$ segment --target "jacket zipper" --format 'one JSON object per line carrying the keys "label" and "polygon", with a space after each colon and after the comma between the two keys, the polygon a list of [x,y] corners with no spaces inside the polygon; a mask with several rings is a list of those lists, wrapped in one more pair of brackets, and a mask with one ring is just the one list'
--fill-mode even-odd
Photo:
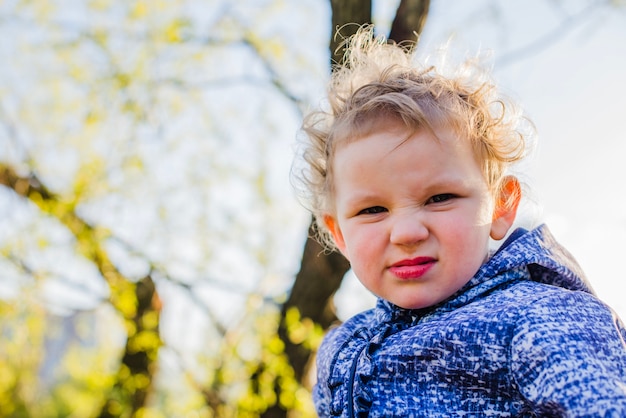
{"label": "jacket zipper", "polygon": [[348,400],[347,410],[349,418],[355,418],[354,411],[354,398],[353,400],[354,392],[354,385],[356,374],[357,367],[360,356],[368,345],[367,342],[357,353],[351,366],[350,374],[349,379],[349,383],[347,396]]}

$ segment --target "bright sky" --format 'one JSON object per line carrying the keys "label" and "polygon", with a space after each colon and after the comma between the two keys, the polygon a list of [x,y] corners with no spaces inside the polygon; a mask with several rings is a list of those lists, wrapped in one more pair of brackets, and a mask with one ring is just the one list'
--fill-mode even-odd
{"label": "bright sky", "polygon": [[[521,1],[487,0],[469,2],[462,0],[433,0],[420,48],[425,50],[449,41],[454,50],[473,55],[478,51],[491,53],[496,78],[507,93],[517,99],[536,125],[538,133],[538,145],[526,173],[533,199],[539,206],[539,219],[546,222],[556,237],[579,261],[599,296],[619,313],[622,319],[626,318],[626,273],[622,265],[626,227],[626,165],[623,160],[626,153],[626,140],[623,125],[626,114],[626,81],[626,6],[593,5],[602,2],[577,0],[560,1],[528,0]],[[376,5],[381,15],[393,11],[397,2],[393,0],[379,0]],[[358,286],[348,284],[351,294]]]}

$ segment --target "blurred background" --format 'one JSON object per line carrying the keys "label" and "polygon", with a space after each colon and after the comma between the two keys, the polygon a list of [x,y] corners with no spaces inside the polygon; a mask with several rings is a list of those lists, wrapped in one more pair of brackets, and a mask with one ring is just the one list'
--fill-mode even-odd
{"label": "blurred background", "polygon": [[0,5],[0,381],[0,417],[315,417],[310,397],[315,350],[329,325],[374,304],[337,255],[324,255],[308,237],[310,221],[288,180],[302,114],[322,101],[333,58],[333,29],[346,22],[375,23],[378,32],[400,41],[421,33],[417,51],[424,58],[446,44],[455,60],[481,54],[505,92],[519,101],[539,131],[535,152],[519,170],[529,193],[519,224],[528,227],[546,221],[557,238],[577,257],[599,296],[626,319],[626,274],[621,264],[626,232],[626,144],[623,126],[626,115],[626,2],[618,0],[434,0],[428,1],[230,0],[1,0]]}

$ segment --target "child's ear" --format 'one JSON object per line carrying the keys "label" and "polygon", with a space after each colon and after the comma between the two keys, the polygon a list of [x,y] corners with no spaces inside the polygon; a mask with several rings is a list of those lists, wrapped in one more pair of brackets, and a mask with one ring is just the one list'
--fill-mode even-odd
{"label": "child's ear", "polygon": [[496,198],[496,205],[494,209],[490,236],[495,240],[499,240],[505,237],[508,231],[514,223],[521,197],[521,188],[518,180],[512,176],[508,176],[503,179],[503,184]]}
{"label": "child's ear", "polygon": [[340,251],[345,257],[346,254],[345,249],[346,247],[344,239],[341,231],[338,224],[337,220],[330,215],[324,215],[323,220],[326,227],[330,233],[333,239],[335,244]]}

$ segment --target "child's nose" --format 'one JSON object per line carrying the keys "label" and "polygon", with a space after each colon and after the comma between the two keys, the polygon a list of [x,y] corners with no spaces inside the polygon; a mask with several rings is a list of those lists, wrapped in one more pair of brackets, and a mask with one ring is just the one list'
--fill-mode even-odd
{"label": "child's nose", "polygon": [[425,240],[428,236],[429,232],[420,214],[414,213],[410,213],[408,214],[398,215],[394,217],[390,238],[391,243],[398,245],[408,246],[417,244]]}

